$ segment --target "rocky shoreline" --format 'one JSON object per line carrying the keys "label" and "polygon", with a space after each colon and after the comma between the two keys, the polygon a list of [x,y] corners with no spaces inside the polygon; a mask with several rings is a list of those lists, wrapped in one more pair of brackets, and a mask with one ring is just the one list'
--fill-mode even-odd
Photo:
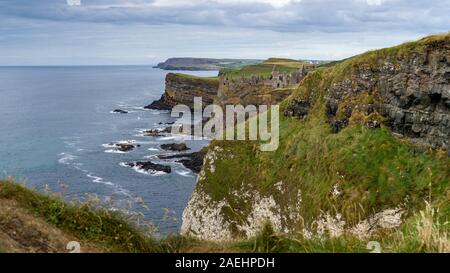
{"label": "rocky shoreline", "polygon": [[181,159],[175,162],[177,162],[183,164],[184,166],[192,171],[197,174],[201,171],[203,165],[203,161],[206,154],[205,148],[200,151],[191,153],[186,153],[174,155],[159,155],[158,158],[161,159],[172,159],[179,158]]}

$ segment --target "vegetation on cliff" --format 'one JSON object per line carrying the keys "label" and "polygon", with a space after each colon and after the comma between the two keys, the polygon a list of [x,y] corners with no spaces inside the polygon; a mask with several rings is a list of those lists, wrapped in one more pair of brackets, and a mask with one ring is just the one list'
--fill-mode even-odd
{"label": "vegetation on cliff", "polygon": [[[344,82],[354,82],[366,76],[360,69],[365,67],[374,74],[365,81],[376,80],[376,74],[386,63],[423,65],[413,61],[426,55],[433,59],[424,65],[435,62],[449,62],[434,52],[439,51],[445,56],[450,42],[450,34],[427,37],[419,41],[404,44],[393,48],[369,52],[329,67],[325,67],[309,73],[294,93],[280,105],[284,114],[280,120],[280,146],[275,152],[265,153],[258,150],[259,143],[244,141],[215,141],[209,146],[214,160],[207,161],[197,187],[195,195],[205,208],[217,208],[217,214],[211,215],[196,212],[199,222],[218,217],[222,220],[223,230],[228,230],[233,238],[246,238],[256,227],[255,223],[263,213],[269,214],[268,220],[273,220],[275,230],[298,235],[287,246],[309,244],[317,238],[323,245],[322,251],[341,250],[334,243],[351,238],[359,246],[371,239],[382,240],[387,237],[385,244],[393,251],[426,251],[449,250],[450,184],[450,159],[446,151],[432,149],[405,138],[393,137],[388,117],[382,110],[385,102],[375,88],[354,94],[350,93],[337,101],[335,112],[330,114],[329,92]],[[441,241],[441,247],[423,248],[419,234],[424,229],[423,224],[435,229]],[[346,124],[337,130],[333,129],[333,122],[349,108],[353,110],[346,117]],[[415,238],[403,243],[394,238],[400,233],[406,236],[410,235]],[[425,214],[433,214],[435,222],[424,220],[422,224],[418,224],[418,219],[425,219]],[[190,235],[189,229],[193,226],[187,226],[185,231]],[[205,237],[209,234],[205,224]],[[361,87],[366,82],[359,80]]]}
{"label": "vegetation on cliff", "polygon": [[273,70],[277,71],[281,73],[291,73],[299,70],[302,65],[308,65],[309,63],[304,61],[300,61],[288,59],[275,58],[271,58],[261,63],[254,65],[250,65],[238,68],[225,68],[220,70],[220,75],[224,75],[226,78],[231,79],[249,78],[253,76],[257,76],[270,77]]}

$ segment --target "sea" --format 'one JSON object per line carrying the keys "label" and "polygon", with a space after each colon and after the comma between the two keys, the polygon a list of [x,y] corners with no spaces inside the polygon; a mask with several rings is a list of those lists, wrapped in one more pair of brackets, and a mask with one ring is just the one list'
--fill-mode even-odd
{"label": "sea", "polygon": [[[177,233],[180,227],[182,213],[195,187],[196,175],[174,160],[159,160],[156,155],[174,154],[159,147],[165,143],[186,143],[192,153],[207,145],[208,140],[192,140],[186,137],[169,135],[158,137],[143,136],[142,130],[161,128],[176,120],[169,111],[148,110],[143,107],[160,98],[164,91],[166,71],[146,66],[37,66],[33,67],[0,67],[0,179],[12,178],[17,181],[37,190],[61,195],[68,200],[97,200],[110,209],[122,209],[132,211],[154,225],[160,234]],[[126,162],[149,161],[171,166],[171,174],[146,172],[128,167]],[[117,142],[141,145],[128,153],[119,151],[110,145]],[[218,71],[176,71],[199,76],[216,76]],[[126,110],[127,114],[114,113],[115,109]]]}

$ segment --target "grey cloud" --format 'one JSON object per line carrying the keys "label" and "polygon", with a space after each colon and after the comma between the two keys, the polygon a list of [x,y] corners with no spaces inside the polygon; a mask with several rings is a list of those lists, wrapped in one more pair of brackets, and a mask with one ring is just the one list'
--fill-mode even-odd
{"label": "grey cloud", "polygon": [[304,0],[279,8],[263,3],[218,2],[205,0],[193,1],[189,5],[173,6],[151,6],[152,1],[136,0],[132,1],[104,0],[82,1],[82,6],[72,7],[67,5],[65,0],[30,1],[22,0],[7,0],[0,3],[0,14],[18,17],[59,21],[90,22],[98,22],[119,24],[136,23],[152,25],[162,24],[209,25],[232,27],[241,27],[271,30],[285,32],[319,31],[330,32],[347,32],[370,31],[385,29],[406,31],[411,30],[418,30],[432,32],[449,30],[450,26],[450,0],[413,1],[399,0],[391,0],[385,1],[380,5],[369,5],[363,0],[344,0],[340,1],[322,0]]}

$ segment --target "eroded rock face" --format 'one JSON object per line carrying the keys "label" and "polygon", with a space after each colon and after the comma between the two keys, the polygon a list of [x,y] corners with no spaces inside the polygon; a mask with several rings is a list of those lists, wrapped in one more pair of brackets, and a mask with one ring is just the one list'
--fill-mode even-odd
{"label": "eroded rock face", "polygon": [[[423,46],[420,50],[412,52],[406,55],[396,55],[395,57],[379,58],[375,64],[361,64],[343,79],[335,82],[326,90],[326,103],[330,124],[334,132],[338,132],[347,126],[355,112],[359,112],[366,116],[376,112],[380,114],[387,119],[387,125],[395,132],[414,141],[436,148],[441,148],[449,150],[450,128],[450,43],[448,39]],[[288,116],[302,117],[308,114],[308,104],[313,102],[306,100],[301,101],[293,100],[284,113]],[[376,129],[380,124],[375,120],[368,120],[366,126]],[[364,98],[363,94],[368,94]]]}
{"label": "eroded rock face", "polygon": [[219,84],[219,80],[215,79],[203,78],[186,75],[182,75],[171,73],[166,75],[165,92],[160,99],[145,107],[146,109],[167,110],[171,110],[176,104],[183,104],[189,106],[192,110],[194,107],[194,97],[201,97],[202,99],[203,107],[212,104],[217,95]]}

